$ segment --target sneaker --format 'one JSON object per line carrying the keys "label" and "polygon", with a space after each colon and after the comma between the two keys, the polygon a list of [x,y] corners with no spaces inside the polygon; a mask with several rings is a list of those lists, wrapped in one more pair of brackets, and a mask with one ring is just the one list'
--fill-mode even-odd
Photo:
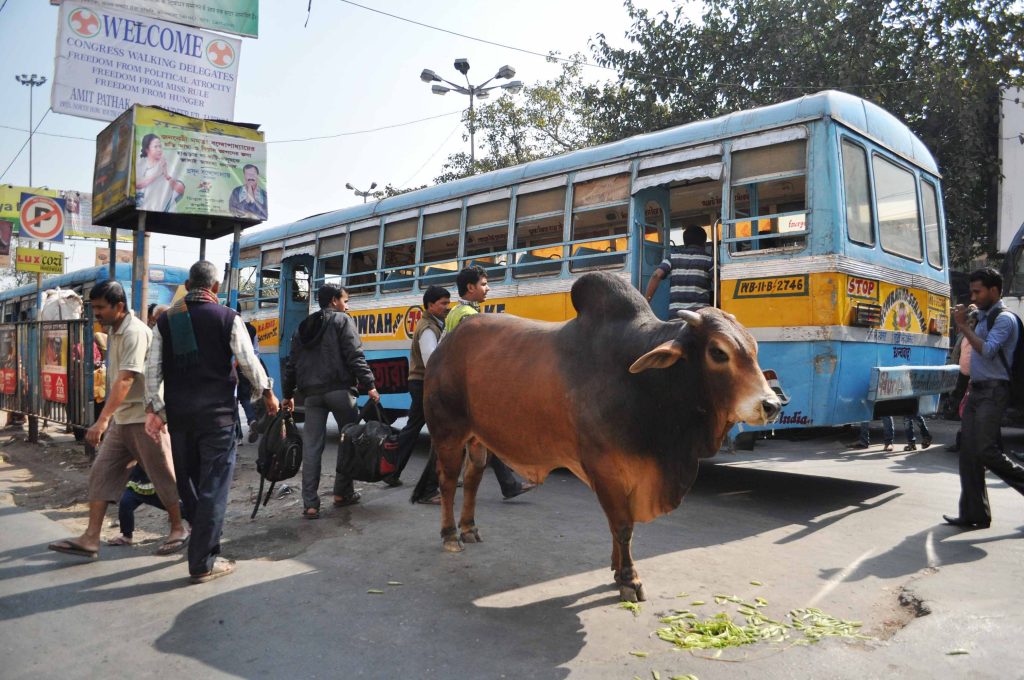
{"label": "sneaker", "polygon": [[260,433],[255,430],[252,426],[252,423],[249,424],[248,439],[248,443],[253,444],[259,439]]}
{"label": "sneaker", "polygon": [[917,450],[917,448],[916,444],[912,442],[904,446],[903,450],[906,451],[913,451]]}

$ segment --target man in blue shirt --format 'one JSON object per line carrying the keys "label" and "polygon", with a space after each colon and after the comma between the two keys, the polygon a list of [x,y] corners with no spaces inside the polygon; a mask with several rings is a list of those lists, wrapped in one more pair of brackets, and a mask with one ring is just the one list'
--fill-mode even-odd
{"label": "man in blue shirt", "polygon": [[976,328],[972,330],[968,322],[968,312],[964,305],[957,305],[953,313],[955,323],[972,347],[969,394],[962,418],[962,440],[959,464],[961,491],[958,517],[942,516],[948,524],[968,529],[989,528],[991,515],[985,482],[985,470],[989,469],[1011,487],[1024,495],[1024,467],[1007,456],[999,445],[1000,426],[1010,395],[1010,370],[1018,334],[1017,321],[1001,301],[1002,277],[994,268],[985,268],[973,272],[969,277],[972,302],[979,308],[981,316]]}

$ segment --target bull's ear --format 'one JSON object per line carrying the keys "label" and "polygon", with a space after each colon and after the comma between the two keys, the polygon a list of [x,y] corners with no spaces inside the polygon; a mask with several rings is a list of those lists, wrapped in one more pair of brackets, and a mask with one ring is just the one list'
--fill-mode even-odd
{"label": "bull's ear", "polygon": [[679,360],[687,358],[683,346],[678,340],[671,340],[664,343],[646,353],[637,359],[630,367],[630,373],[637,373],[654,368],[666,368],[674,364]]}

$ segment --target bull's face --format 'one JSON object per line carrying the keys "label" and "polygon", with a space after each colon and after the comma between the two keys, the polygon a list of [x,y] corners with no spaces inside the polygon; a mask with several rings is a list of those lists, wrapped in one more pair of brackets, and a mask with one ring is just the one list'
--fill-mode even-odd
{"label": "bull's face", "polygon": [[666,368],[681,359],[699,361],[704,375],[703,381],[707,394],[725,400],[716,404],[717,409],[725,414],[729,424],[743,422],[752,425],[766,425],[774,422],[782,409],[778,397],[768,384],[757,361],[757,342],[731,315],[714,308],[704,308],[700,313],[685,311],[679,313],[686,323],[676,339],[662,344],[638,358],[630,368],[633,373],[655,368]]}

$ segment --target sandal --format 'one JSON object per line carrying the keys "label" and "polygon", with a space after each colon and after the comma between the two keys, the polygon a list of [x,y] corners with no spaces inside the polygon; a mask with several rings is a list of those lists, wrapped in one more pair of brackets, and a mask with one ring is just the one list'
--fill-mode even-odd
{"label": "sandal", "polygon": [[133,541],[123,535],[119,535],[115,537],[108,540],[107,543],[108,546],[131,546]]}
{"label": "sandal", "polygon": [[437,505],[441,505],[441,495],[440,491],[439,491],[429,496],[421,499],[416,502],[420,504]]}
{"label": "sandal", "polygon": [[362,494],[356,492],[351,495],[346,497],[335,497],[333,503],[334,507],[344,507],[353,505],[359,503]]}
{"label": "sandal", "polygon": [[303,510],[302,516],[304,519],[311,520],[320,519],[320,512],[319,508],[310,507]]}
{"label": "sandal", "polygon": [[904,452],[905,451],[916,451],[917,447],[915,443],[910,443],[903,447]]}
{"label": "sandal", "polygon": [[889,452],[893,450],[893,444],[889,443],[888,443],[883,446],[883,451],[885,452]]}

